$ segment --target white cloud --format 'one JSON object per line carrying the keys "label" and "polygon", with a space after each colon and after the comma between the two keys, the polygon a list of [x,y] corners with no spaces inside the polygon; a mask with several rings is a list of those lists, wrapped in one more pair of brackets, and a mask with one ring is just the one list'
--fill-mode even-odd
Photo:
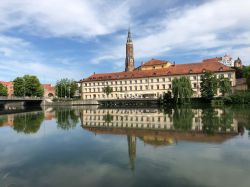
{"label": "white cloud", "polygon": [[[176,11],[171,10],[161,17],[158,18],[149,24],[139,25],[140,30],[135,28],[137,37],[134,39],[135,57],[139,59],[170,55],[175,50],[187,51],[192,53],[192,51],[199,52],[209,51],[209,53],[213,53],[214,48],[218,53],[218,47],[220,51],[227,49],[231,49],[235,48],[239,45],[250,45],[250,19],[249,13],[250,7],[250,1],[240,0],[213,0],[200,5],[186,6],[176,9]],[[111,54],[115,55],[118,60],[125,57],[124,47],[126,46],[121,42],[113,47],[112,46],[108,49],[104,50],[103,54],[98,54],[101,56],[110,56]],[[240,56],[240,54],[235,52],[239,51],[234,49],[233,55]],[[156,25],[156,29],[153,29],[152,25]],[[222,52],[219,56],[225,55]],[[144,34],[145,29],[147,34]],[[249,63],[250,63],[250,59],[248,58]],[[134,27],[138,27],[135,24]]]}
{"label": "white cloud", "polygon": [[48,63],[46,58],[43,57],[33,46],[33,45],[19,38],[11,37],[0,35],[0,80],[9,81],[9,76],[13,79],[18,76],[22,76],[25,74],[32,74],[37,76],[44,82],[55,83],[56,80],[66,77],[70,78],[79,79],[82,71],[76,69],[72,62],[70,66],[66,65],[67,68],[64,67],[65,59],[61,62],[61,60],[57,59],[52,63]]}
{"label": "white cloud", "polygon": [[126,2],[119,3],[114,0],[100,1],[94,0],[90,1],[86,0],[45,0],[41,1],[17,0],[2,0],[0,4],[0,31],[16,27],[26,27],[25,29],[35,33],[43,33],[43,36],[47,35],[58,36],[67,36],[71,37],[75,36],[82,37],[87,37],[108,34],[114,32],[118,29],[128,25],[130,19],[128,9]]}

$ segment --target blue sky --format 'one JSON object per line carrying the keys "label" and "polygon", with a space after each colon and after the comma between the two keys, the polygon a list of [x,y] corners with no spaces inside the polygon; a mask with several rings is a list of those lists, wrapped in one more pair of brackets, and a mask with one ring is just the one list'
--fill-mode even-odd
{"label": "blue sky", "polygon": [[93,73],[124,71],[125,46],[127,30],[130,25],[134,44],[136,66],[142,62],[155,58],[183,63],[197,62],[205,58],[223,56],[226,52],[234,58],[240,57],[245,65],[250,64],[250,0],[244,0],[120,0],[47,0],[0,0],[0,80],[8,81],[25,74],[36,74],[43,83],[54,83],[61,78],[67,77],[78,80],[88,76]]}

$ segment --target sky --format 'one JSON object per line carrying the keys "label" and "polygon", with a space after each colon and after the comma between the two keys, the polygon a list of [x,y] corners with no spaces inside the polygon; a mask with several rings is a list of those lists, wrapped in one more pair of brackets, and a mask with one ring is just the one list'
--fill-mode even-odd
{"label": "sky", "polygon": [[122,0],[23,0],[0,0],[0,80],[11,81],[17,77],[29,74],[38,76],[42,83],[54,83],[62,78],[67,78],[78,80],[85,78],[94,73],[124,71],[125,55],[125,47],[128,28],[131,28],[136,66],[153,58],[171,61],[177,64],[198,62],[203,59],[222,56],[229,54],[235,59],[240,57],[244,65],[250,65],[250,0]]}

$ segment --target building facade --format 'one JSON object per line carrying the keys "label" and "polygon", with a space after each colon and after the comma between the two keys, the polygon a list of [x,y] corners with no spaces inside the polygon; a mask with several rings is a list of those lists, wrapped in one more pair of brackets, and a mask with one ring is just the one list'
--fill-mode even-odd
{"label": "building facade", "polygon": [[14,95],[14,91],[13,82],[10,82],[0,81],[0,83],[4,85],[7,89],[8,97],[10,97]]}
{"label": "building facade", "polygon": [[44,90],[44,97],[46,98],[50,98],[55,97],[55,87],[50,84],[42,84],[42,86]]}
{"label": "building facade", "polygon": [[[130,31],[129,30],[126,46],[125,72],[104,73],[98,74],[95,73],[85,79],[81,80],[81,99],[94,99],[98,100],[109,99],[141,98],[157,98],[161,96],[172,89],[172,80],[176,77],[186,76],[189,77],[191,82],[194,93],[193,97],[200,97],[201,95],[200,91],[201,75],[208,71],[215,73],[217,77],[224,76],[225,78],[229,78],[232,86],[235,86],[235,70],[228,66],[222,63],[223,59],[222,57],[218,58],[205,59],[198,63],[182,64],[177,64],[167,61],[152,59],[147,62],[143,63],[137,68],[134,67],[134,61],[133,44]],[[108,95],[104,93],[103,89],[108,86],[112,87],[112,92]],[[220,95],[219,91],[216,95]]]}

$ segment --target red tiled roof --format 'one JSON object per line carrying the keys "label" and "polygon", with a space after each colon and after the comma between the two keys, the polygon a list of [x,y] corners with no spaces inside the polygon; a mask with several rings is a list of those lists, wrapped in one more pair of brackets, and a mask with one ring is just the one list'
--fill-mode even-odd
{"label": "red tiled roof", "polygon": [[168,62],[166,61],[159,60],[155,59],[153,59],[149,61],[142,64],[142,66],[146,66],[159,65],[165,64]]}
{"label": "red tiled roof", "polygon": [[6,86],[12,86],[13,84],[13,82],[10,82],[0,81],[0,83]]}
{"label": "red tiled roof", "polygon": [[50,84],[43,84],[43,86],[42,84],[43,88],[49,91],[54,91],[56,89]]}
{"label": "red tiled roof", "polygon": [[87,78],[81,81],[83,82],[94,81],[115,80],[123,79],[140,78],[151,77],[166,76],[181,75],[196,74],[200,74],[204,72],[204,71],[219,72],[224,72],[235,71],[235,70],[227,66],[226,66],[219,62],[222,58],[213,58],[209,59],[206,59],[199,63],[186,64],[182,64],[172,65],[167,68],[158,69],[150,70],[137,70],[129,72],[118,72],[110,73],[94,74]]}

